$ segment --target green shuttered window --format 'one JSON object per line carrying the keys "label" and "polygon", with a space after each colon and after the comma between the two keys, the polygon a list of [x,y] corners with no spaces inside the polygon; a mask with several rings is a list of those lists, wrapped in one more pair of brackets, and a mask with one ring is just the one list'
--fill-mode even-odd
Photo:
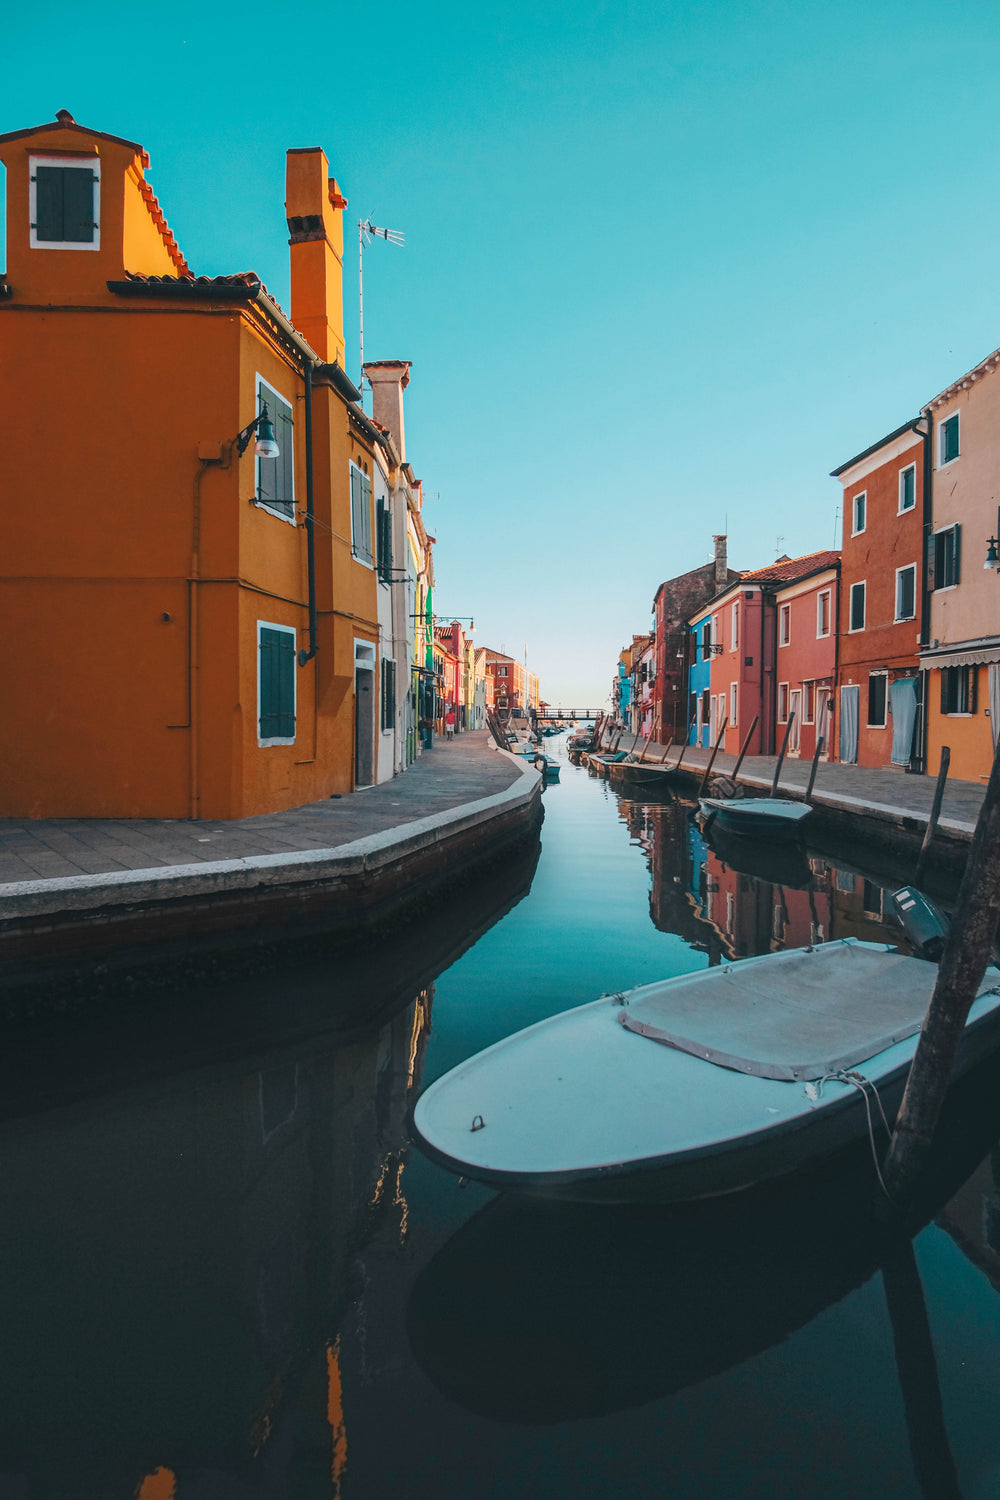
{"label": "green shuttered window", "polygon": [[259,737],[261,741],[293,741],[295,736],[295,631],[259,624]]}
{"label": "green shuttered window", "polygon": [[34,171],[35,197],[35,220],[32,226],[37,242],[93,244],[97,227],[95,216],[95,185],[99,180],[91,167],[39,166]]}
{"label": "green shuttered window", "polygon": [[292,409],[290,404],[262,382],[258,382],[257,416],[266,404],[274,429],[280,455],[275,459],[257,457],[257,501],[291,520],[295,519],[294,486],[294,450]]}
{"label": "green shuttered window", "polygon": [[374,561],[372,545],[371,484],[368,477],[352,462],[350,469],[352,530],[352,551],[355,558],[372,567]]}

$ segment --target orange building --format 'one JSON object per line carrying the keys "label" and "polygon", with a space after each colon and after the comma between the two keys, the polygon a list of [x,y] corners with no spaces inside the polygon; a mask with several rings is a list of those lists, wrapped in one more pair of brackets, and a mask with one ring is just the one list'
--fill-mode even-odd
{"label": "orange building", "polygon": [[379,430],[364,415],[342,363],[342,197],[319,148],[287,153],[286,208],[291,250],[291,318],[284,315],[254,273],[194,278],[144,175],[149,159],[138,144],[80,126],[63,110],[55,122],[0,136],[0,158],[7,167],[7,269],[0,283],[0,408],[15,439],[7,456],[0,543],[3,629],[9,643],[0,672],[0,813],[7,815],[233,818],[297,805],[374,781],[379,669],[372,485]]}

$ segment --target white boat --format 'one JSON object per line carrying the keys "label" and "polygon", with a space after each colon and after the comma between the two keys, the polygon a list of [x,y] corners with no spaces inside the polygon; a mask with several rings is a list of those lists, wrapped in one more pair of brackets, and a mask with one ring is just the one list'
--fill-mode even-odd
{"label": "white boat", "polygon": [[[430,1158],[462,1175],[500,1188],[575,1198],[688,1200],[735,1190],[794,1170],[866,1135],[874,1085],[890,1123],[895,1115],[938,972],[935,964],[852,938],[718,966],[595,1001],[535,1024],[467,1060],[427,1088],[412,1116],[415,1138]],[[956,1076],[992,1049],[1000,1037],[1000,970],[989,968],[971,1010],[956,1064]]]}
{"label": "white boat", "polygon": [[707,828],[714,823],[727,832],[777,839],[794,839],[800,834],[802,822],[813,812],[809,803],[783,798],[706,798],[698,800],[704,824]]}

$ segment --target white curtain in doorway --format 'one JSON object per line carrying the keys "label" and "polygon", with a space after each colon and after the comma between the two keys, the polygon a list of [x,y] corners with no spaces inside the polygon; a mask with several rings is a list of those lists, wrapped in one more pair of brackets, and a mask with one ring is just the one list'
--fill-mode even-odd
{"label": "white curtain in doorway", "polygon": [[992,742],[995,749],[1000,731],[1000,663],[990,663],[988,670],[988,684],[990,719]]}
{"label": "white curtain in doorway", "polygon": [[844,763],[856,763],[858,750],[859,701],[860,689],[858,685],[850,685],[841,687],[840,748],[840,760]]}
{"label": "white curtain in doorway", "polygon": [[917,705],[916,695],[917,681],[916,677],[904,677],[889,684],[889,702],[893,723],[893,736],[891,756],[891,763],[895,765],[907,765],[910,760]]}

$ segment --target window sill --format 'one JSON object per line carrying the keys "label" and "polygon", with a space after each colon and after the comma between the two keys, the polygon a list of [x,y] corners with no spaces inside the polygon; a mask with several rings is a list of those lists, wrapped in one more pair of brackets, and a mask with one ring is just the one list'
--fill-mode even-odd
{"label": "window sill", "polygon": [[253,497],[250,501],[251,506],[281,520],[297,529],[298,523],[295,514],[289,515],[285,512]]}

